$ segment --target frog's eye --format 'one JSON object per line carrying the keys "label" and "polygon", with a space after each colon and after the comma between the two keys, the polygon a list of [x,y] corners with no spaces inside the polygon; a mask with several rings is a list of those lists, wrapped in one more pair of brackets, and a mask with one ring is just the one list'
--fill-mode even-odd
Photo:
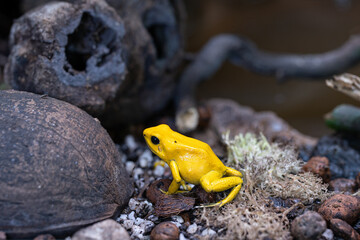
{"label": "frog's eye", "polygon": [[157,145],[161,142],[160,141],[157,137],[153,136],[151,138],[151,142],[155,145]]}

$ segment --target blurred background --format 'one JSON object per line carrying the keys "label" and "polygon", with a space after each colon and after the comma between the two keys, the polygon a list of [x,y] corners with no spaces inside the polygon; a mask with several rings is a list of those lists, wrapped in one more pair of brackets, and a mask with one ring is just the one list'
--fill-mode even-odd
{"label": "blurred background", "polygon": [[[184,0],[187,12],[186,51],[190,53],[196,53],[213,36],[223,33],[232,33],[246,37],[256,43],[259,49],[279,53],[296,53],[300,54],[313,53],[321,53],[338,47],[349,39],[350,35],[360,33],[360,0],[300,0],[296,1],[282,0]],[[350,98],[327,87],[324,80],[291,80],[282,84],[278,84],[275,78],[257,75],[226,62],[221,69],[210,79],[202,84],[198,91],[198,99],[206,99],[215,97],[232,99],[243,105],[248,105],[258,111],[268,110],[273,111],[303,133],[317,137],[332,131],[324,125],[323,116],[339,104],[346,103],[357,105],[358,103]],[[24,12],[27,3],[35,6],[43,0],[28,1],[14,0],[12,1],[3,1],[0,10],[0,77],[8,54],[7,38],[13,19],[20,17]],[[360,75],[360,64],[347,72]]]}
{"label": "blurred background", "polygon": [[[187,52],[197,52],[212,37],[221,33],[232,33],[244,36],[255,42],[261,50],[283,53],[296,53],[300,54],[325,52],[338,47],[348,40],[351,35],[360,33],[360,0],[319,0],[315,1],[311,0],[292,1],[286,0],[201,0],[195,1],[185,0],[187,11]],[[344,103],[358,105],[358,103],[350,98],[327,87],[324,80],[311,81],[307,80],[292,80],[278,85],[275,78],[256,75],[226,62],[221,69],[209,80],[203,83],[198,92],[199,99],[204,99],[216,97],[230,98],[243,105],[247,105],[259,111],[268,110],[273,111],[303,133],[317,137],[332,131],[324,125],[323,116],[337,105]],[[360,76],[360,65],[347,71]]]}

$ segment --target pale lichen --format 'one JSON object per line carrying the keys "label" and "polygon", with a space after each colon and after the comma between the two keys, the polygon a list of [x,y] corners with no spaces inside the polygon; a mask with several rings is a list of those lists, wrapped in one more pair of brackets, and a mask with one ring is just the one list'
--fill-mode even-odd
{"label": "pale lichen", "polygon": [[219,238],[230,239],[262,239],[266,238],[275,239],[291,239],[289,228],[289,221],[286,215],[290,210],[285,208],[280,210],[274,208],[269,197],[276,197],[284,199],[291,198],[296,198],[300,202],[294,208],[300,205],[311,204],[316,199],[322,201],[328,198],[327,186],[322,183],[321,179],[311,173],[307,173],[301,172],[303,161],[297,158],[297,155],[293,148],[289,147],[283,148],[275,143],[269,143],[263,135],[258,136],[249,133],[244,135],[240,134],[230,141],[228,133],[224,137],[224,141],[228,148],[228,159],[224,162],[229,166],[239,170],[243,173],[244,183],[240,192],[234,201],[219,209],[207,209],[199,210],[198,214],[202,216],[201,218],[216,227],[226,228],[226,234]]}

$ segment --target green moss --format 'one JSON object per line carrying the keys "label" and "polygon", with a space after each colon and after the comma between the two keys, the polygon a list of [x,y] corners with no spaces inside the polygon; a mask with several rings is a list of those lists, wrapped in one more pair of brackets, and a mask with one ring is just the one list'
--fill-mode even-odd
{"label": "green moss", "polygon": [[287,239],[291,238],[289,230],[289,222],[286,216],[285,208],[281,210],[273,208],[269,197],[292,198],[296,198],[300,200],[299,204],[311,204],[315,199],[324,200],[329,197],[327,190],[327,186],[322,183],[321,179],[310,173],[301,173],[303,161],[298,159],[295,151],[292,147],[282,148],[274,143],[269,143],[263,135],[257,136],[249,133],[244,135],[241,134],[230,140],[228,133],[224,137],[224,141],[228,148],[228,158],[225,163],[229,166],[239,170],[244,174],[244,183],[242,189],[235,200],[220,209],[201,209],[197,214],[201,215],[203,220],[206,220],[216,226],[226,228],[226,239],[262,239],[266,237],[273,239]]}

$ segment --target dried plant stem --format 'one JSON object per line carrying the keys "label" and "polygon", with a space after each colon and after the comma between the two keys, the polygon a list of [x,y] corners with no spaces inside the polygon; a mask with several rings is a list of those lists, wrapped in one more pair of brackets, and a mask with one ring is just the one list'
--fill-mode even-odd
{"label": "dried plant stem", "polygon": [[270,53],[259,50],[250,40],[229,34],[223,34],[214,37],[204,46],[195,59],[185,70],[181,76],[177,90],[175,101],[177,105],[177,111],[176,116],[178,128],[182,131],[190,131],[196,128],[198,121],[198,116],[195,99],[197,86],[203,81],[211,77],[221,66],[223,62],[227,60],[236,65],[259,74],[274,76],[281,82],[291,78],[299,78],[320,79],[344,72],[347,69],[357,64],[360,60],[360,35],[354,35],[346,42],[338,48],[325,53],[300,55],[292,54],[282,54]]}

